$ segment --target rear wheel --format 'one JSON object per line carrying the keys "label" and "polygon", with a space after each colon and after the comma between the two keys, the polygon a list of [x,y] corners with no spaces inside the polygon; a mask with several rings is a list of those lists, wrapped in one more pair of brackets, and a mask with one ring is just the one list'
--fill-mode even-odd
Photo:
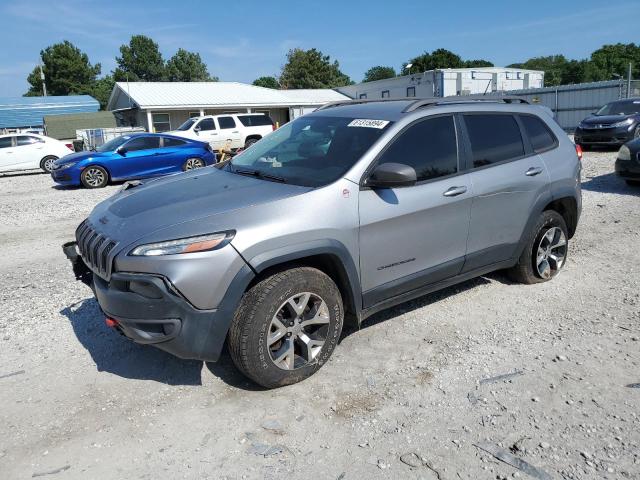
{"label": "rear wheel", "polygon": [[82,171],[81,178],[81,183],[87,188],[91,189],[98,188],[102,188],[106,186],[108,182],[109,178],[107,171],[103,168],[99,166],[89,166]]}
{"label": "rear wheel", "polygon": [[518,262],[509,272],[511,277],[516,281],[527,284],[542,283],[555,277],[565,264],[568,250],[568,233],[565,221],[561,215],[555,211],[549,210],[542,213],[532,232],[531,236],[520,257]]}
{"label": "rear wheel", "polygon": [[40,163],[40,168],[46,173],[51,173],[55,161],[58,160],[58,157],[51,155],[43,158]]}
{"label": "rear wheel", "polygon": [[183,171],[187,171],[192,170],[197,168],[201,168],[205,166],[205,162],[202,159],[198,158],[188,158],[183,166]]}
{"label": "rear wheel", "polygon": [[254,138],[250,138],[246,140],[244,148],[248,148],[257,142],[260,139]]}
{"label": "rear wheel", "polygon": [[329,359],[340,337],[344,315],[341,295],[334,282],[326,274],[313,268],[298,267],[275,274],[263,280],[246,292],[236,313],[229,331],[228,342],[230,354],[237,368],[248,377],[264,387],[271,388],[292,384],[304,380],[316,372]]}

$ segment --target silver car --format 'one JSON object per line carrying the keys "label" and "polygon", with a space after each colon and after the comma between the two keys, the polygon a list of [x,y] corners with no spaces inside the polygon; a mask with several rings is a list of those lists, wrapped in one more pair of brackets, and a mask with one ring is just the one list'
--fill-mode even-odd
{"label": "silver car", "polygon": [[262,386],[275,387],[298,382],[312,375],[330,358],[346,322],[358,325],[375,312],[494,270],[507,269],[515,280],[530,284],[554,279],[566,262],[568,241],[574,234],[581,211],[580,162],[574,145],[546,111],[516,98],[456,98],[448,99],[411,99],[387,101],[355,101],[329,105],[289,123],[223,165],[149,181],[126,184],[119,193],[99,204],[76,231],[76,241],[63,246],[78,278],[91,285],[109,324],[137,343],[150,344],[185,359],[218,360],[225,342],[238,369]]}

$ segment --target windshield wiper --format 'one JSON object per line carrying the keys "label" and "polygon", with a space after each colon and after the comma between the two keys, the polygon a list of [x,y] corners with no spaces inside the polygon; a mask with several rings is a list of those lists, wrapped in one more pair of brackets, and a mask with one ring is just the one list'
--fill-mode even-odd
{"label": "windshield wiper", "polygon": [[268,180],[271,180],[283,183],[285,183],[288,181],[283,177],[267,173],[254,169],[240,169],[232,164],[228,164],[233,167],[232,170],[235,173],[242,175],[247,175]]}

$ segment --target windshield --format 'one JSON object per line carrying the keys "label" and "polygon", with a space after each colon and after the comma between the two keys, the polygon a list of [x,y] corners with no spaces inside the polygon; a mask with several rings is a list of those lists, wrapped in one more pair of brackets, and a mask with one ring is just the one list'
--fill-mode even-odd
{"label": "windshield", "polygon": [[96,148],[96,151],[101,152],[109,152],[114,151],[121,145],[131,138],[130,136],[121,136],[113,139]]}
{"label": "windshield", "polygon": [[636,114],[640,113],[640,100],[636,100],[634,101],[613,102],[604,106],[595,113],[599,116],[608,115],[629,115]]}
{"label": "windshield", "polygon": [[197,120],[197,118],[190,118],[177,128],[176,130],[181,131],[186,131],[190,129]]}
{"label": "windshield", "polygon": [[391,123],[383,120],[365,120],[352,118],[310,116],[300,118],[283,126],[234,158],[226,168],[230,171],[250,170],[259,175],[280,177],[285,182],[304,186],[319,187],[333,182],[345,174],[378,139]]}

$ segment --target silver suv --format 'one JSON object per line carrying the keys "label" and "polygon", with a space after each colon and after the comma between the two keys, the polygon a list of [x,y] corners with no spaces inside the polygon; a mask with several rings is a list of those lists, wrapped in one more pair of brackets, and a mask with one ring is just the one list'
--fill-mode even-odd
{"label": "silver suv", "polygon": [[273,388],[300,381],[316,372],[329,358],[339,341],[344,323],[358,324],[377,311],[494,270],[508,269],[514,279],[529,284],[547,281],[556,276],[566,262],[568,242],[575,232],[581,210],[580,162],[574,145],[545,110],[515,98],[479,99],[457,97],[440,99],[347,102],[329,105],[287,124],[225,164],[125,186],[119,193],[99,204],[76,231],[76,241],[63,246],[78,278],[91,285],[109,324],[134,341],[155,346],[182,358],[216,361],[226,343],[237,368],[260,385]]}

